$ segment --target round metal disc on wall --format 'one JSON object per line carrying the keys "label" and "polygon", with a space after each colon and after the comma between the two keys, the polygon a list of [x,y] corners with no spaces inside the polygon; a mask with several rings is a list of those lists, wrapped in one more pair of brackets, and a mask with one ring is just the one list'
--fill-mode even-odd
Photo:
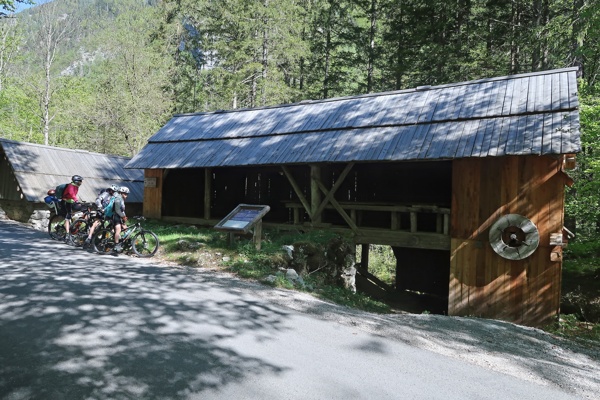
{"label": "round metal disc on wall", "polygon": [[490,228],[489,237],[490,244],[495,252],[504,258],[512,260],[518,260],[523,259],[531,255],[537,248],[539,244],[539,232],[535,224],[527,218],[518,214],[508,214],[499,218]]}

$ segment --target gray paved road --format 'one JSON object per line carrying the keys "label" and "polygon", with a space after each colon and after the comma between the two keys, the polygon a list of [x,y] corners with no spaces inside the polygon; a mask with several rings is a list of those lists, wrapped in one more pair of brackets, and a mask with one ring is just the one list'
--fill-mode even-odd
{"label": "gray paved road", "polygon": [[384,399],[575,399],[564,392],[491,371],[333,322],[320,319],[267,302],[256,292],[269,289],[226,277],[184,269],[155,265],[150,262],[127,257],[99,256],[49,240],[42,234],[0,220],[0,399]]}

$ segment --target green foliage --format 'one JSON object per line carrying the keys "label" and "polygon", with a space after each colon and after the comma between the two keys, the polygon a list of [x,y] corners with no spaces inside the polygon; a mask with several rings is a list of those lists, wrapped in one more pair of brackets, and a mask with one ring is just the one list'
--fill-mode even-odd
{"label": "green foliage", "polygon": [[584,81],[580,81],[580,111],[582,152],[577,155],[577,169],[571,172],[575,184],[567,190],[565,210],[568,223],[575,224],[570,229],[576,233],[578,240],[587,241],[600,236],[600,107],[600,83],[592,87],[587,85]]}
{"label": "green foliage", "polygon": [[[0,134],[39,143],[45,119],[51,144],[133,156],[173,113],[252,107],[407,88],[425,84],[438,84],[582,64],[586,85],[593,88],[600,67],[598,45],[600,10],[589,1],[552,0],[547,2],[513,1],[509,8],[504,0],[456,2],[409,0],[312,0],[210,1],[180,0],[152,1],[126,0],[55,0],[59,13],[74,21],[69,37],[59,42],[51,69],[52,95],[48,118],[39,112],[42,53],[36,50],[42,25],[39,15],[47,6],[34,7],[17,16],[22,35],[13,36],[19,45],[19,56],[8,59],[0,71],[1,91],[8,91],[1,108]],[[569,211],[579,220],[593,221],[593,190],[592,185],[578,188],[577,202],[571,202]],[[590,96],[582,101],[582,126],[592,149],[595,138],[596,105]],[[6,105],[9,93],[17,93],[15,104]],[[592,159],[588,168],[598,168]]]}
{"label": "green foliage", "polygon": [[16,11],[16,7],[20,4],[34,4],[33,0],[0,0],[0,17]]}
{"label": "green foliage", "polygon": [[564,252],[566,260],[575,259],[596,258],[600,259],[600,240],[593,240],[591,241],[576,241],[569,243]]}
{"label": "green foliage", "polygon": [[[392,249],[390,246],[380,245],[369,245],[369,272],[371,273],[384,282],[392,286],[395,286],[396,267],[396,259]],[[361,254],[360,249],[357,248],[357,255]],[[360,256],[358,256],[357,262],[360,262]]]}
{"label": "green foliage", "polygon": [[574,340],[591,340],[596,342],[600,342],[600,324],[595,324],[581,321],[576,315],[571,314],[569,315],[562,315],[558,322],[544,328],[545,330],[554,334]]}
{"label": "green foliage", "polygon": [[27,96],[20,87],[13,85],[8,85],[5,89],[0,91],[0,136],[9,139],[28,142],[39,143],[43,140],[43,136],[39,128],[40,124],[39,117],[35,112],[36,105],[35,100]]}
{"label": "green foliage", "polygon": [[597,239],[589,241],[578,241],[570,243],[564,253],[562,284],[561,317],[558,322],[546,329],[552,332],[564,336],[576,339],[582,338],[600,341],[600,243]]}

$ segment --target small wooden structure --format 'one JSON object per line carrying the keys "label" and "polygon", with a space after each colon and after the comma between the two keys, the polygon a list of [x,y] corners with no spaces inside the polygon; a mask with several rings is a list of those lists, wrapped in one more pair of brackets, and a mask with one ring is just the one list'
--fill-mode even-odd
{"label": "small wooden structure", "polygon": [[[472,315],[502,319],[528,325],[542,325],[559,313],[561,269],[561,248],[549,240],[563,229],[564,185],[571,181],[564,171],[565,161],[580,150],[576,68],[571,68],[430,87],[261,108],[174,116],[126,166],[145,169],[144,215],[151,217],[213,226],[239,203],[269,205],[271,210],[263,220],[268,226],[291,229],[323,228],[349,233],[357,244],[363,244],[363,261],[370,243],[392,246],[397,259],[396,289],[427,293],[445,300],[443,311],[451,315]],[[539,247],[527,258],[509,260],[494,251],[489,240],[490,226],[505,214],[520,214],[539,230]]]}
{"label": "small wooden structure", "polygon": [[45,229],[44,221],[36,222],[47,217],[49,210],[43,201],[47,191],[63,183],[68,183],[73,175],[78,174],[85,179],[79,190],[79,198],[93,203],[99,191],[113,184],[129,186],[130,192],[127,207],[128,215],[135,215],[137,209],[141,213],[143,198],[143,172],[139,170],[125,169],[124,166],[131,158],[109,155],[22,142],[5,139],[0,139],[0,206],[10,219],[32,223],[36,228]]}

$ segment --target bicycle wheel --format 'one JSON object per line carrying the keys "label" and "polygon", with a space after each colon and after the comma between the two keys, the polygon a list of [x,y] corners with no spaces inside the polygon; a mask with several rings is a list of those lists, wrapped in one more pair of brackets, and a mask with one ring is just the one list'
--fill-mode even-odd
{"label": "bicycle wheel", "polygon": [[87,220],[83,219],[77,219],[71,224],[70,229],[72,237],[72,241],[73,245],[78,246],[82,246],[84,242],[87,237],[91,224],[89,224]]}
{"label": "bicycle wheel", "polygon": [[97,232],[93,237],[92,242],[93,248],[97,253],[102,254],[107,254],[111,252],[115,245],[114,238],[114,234],[111,230],[103,229]]}
{"label": "bicycle wheel", "polygon": [[65,220],[63,216],[55,214],[50,218],[48,226],[48,232],[50,237],[55,240],[64,240],[66,233],[66,229],[64,224]]}
{"label": "bicycle wheel", "polygon": [[140,257],[150,257],[156,254],[159,246],[159,240],[156,234],[150,231],[143,230],[131,237],[131,246],[135,254]]}

